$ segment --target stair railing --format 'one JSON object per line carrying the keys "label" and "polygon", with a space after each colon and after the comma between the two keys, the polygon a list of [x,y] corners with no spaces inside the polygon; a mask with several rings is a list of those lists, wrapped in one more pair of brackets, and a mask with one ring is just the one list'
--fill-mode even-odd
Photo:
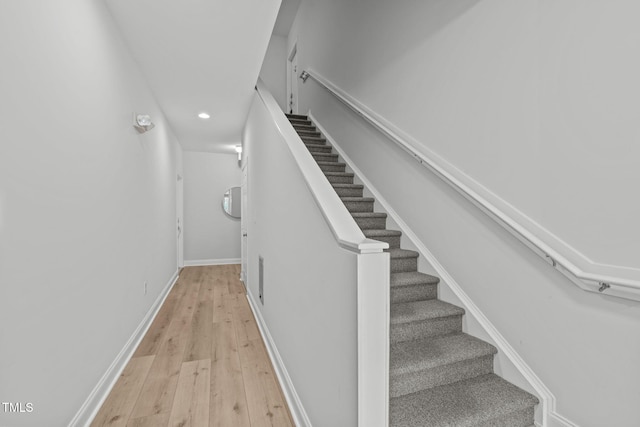
{"label": "stair railing", "polygon": [[353,308],[357,310],[358,427],[388,427],[388,415],[389,393],[388,389],[389,367],[389,329],[390,309],[389,304],[390,282],[390,262],[389,253],[383,251],[389,247],[388,243],[366,238],[339,197],[318,166],[311,154],[260,78],[256,86],[256,90],[292,154],[310,192],[339,246],[357,255],[357,307]]}
{"label": "stair railing", "polygon": [[413,158],[464,197],[548,263],[582,289],[587,291],[640,301],[640,281],[632,279],[585,271],[560,252],[552,247],[544,241],[477,192],[464,183],[445,168],[442,160],[437,160],[435,155],[426,155],[423,150],[416,149],[414,145],[406,140],[410,138],[399,136],[402,132],[382,117],[348,94],[311,68],[306,68],[299,77],[305,82],[310,77],[321,86],[370,124],[387,138],[409,154]]}

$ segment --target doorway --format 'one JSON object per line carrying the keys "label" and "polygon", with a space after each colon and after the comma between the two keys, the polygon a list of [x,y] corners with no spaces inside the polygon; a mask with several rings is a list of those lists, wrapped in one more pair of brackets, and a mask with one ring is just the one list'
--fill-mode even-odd
{"label": "doorway", "polygon": [[288,113],[293,114],[298,114],[298,69],[297,42],[293,47],[288,57],[287,68],[288,71],[287,82]]}
{"label": "doorway", "polygon": [[247,228],[248,220],[247,216],[249,211],[247,204],[248,184],[248,164],[249,158],[245,157],[244,163],[242,167],[241,184],[241,266],[240,279],[246,287],[248,274],[247,271],[248,258],[247,235]]}
{"label": "doorway", "polygon": [[177,173],[176,186],[176,215],[177,261],[177,268],[180,269],[184,266],[184,250],[183,227],[183,179],[181,175]]}

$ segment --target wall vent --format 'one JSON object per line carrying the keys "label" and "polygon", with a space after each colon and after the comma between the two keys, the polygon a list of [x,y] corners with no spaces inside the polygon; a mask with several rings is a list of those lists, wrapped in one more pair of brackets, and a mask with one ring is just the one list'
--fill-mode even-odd
{"label": "wall vent", "polygon": [[259,256],[259,299],[262,305],[264,305],[264,260],[262,256]]}

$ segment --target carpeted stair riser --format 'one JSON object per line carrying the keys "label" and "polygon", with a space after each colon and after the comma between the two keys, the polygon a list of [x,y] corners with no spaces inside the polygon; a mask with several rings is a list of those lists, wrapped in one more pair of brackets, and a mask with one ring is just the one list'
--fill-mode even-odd
{"label": "carpeted stair riser", "polygon": [[311,136],[299,135],[302,140],[307,146],[312,144],[317,145],[326,145],[326,139],[321,137],[315,137]]}
{"label": "carpeted stair riser", "polygon": [[329,162],[317,161],[317,163],[323,172],[345,172],[346,168],[346,164],[342,163],[334,162]]}
{"label": "carpeted stair riser", "polygon": [[318,162],[338,162],[338,156],[337,154],[329,153],[312,153],[313,158]]}
{"label": "carpeted stair riser", "polygon": [[392,344],[395,343],[418,339],[427,337],[450,334],[462,331],[462,315],[457,315],[424,320],[400,324],[392,324],[390,328],[390,340]]}
{"label": "carpeted stair riser", "polygon": [[341,198],[344,204],[348,211],[353,213],[356,212],[373,212],[374,204],[373,200],[369,200],[364,198]]}
{"label": "carpeted stair riser", "polygon": [[408,272],[391,274],[390,281],[391,289],[390,296],[391,304],[398,303],[431,300],[437,298],[437,286],[439,282],[439,278],[424,273],[416,272]]}
{"label": "carpeted stair riser", "polygon": [[352,184],[354,179],[354,174],[352,173],[325,173],[325,175],[328,179],[331,184]]}
{"label": "carpeted stair riser", "polygon": [[391,287],[390,292],[390,304],[398,303],[409,302],[433,299],[437,298],[437,284],[418,284],[416,285],[397,287]]}
{"label": "carpeted stair riser", "polygon": [[308,120],[308,117],[305,115],[290,113],[285,113],[286,117],[290,120]]}
{"label": "carpeted stair riser", "polygon": [[337,194],[341,197],[363,197],[363,186],[354,184],[348,185],[350,184],[334,184],[333,187]]}
{"label": "carpeted stair riser", "polygon": [[314,126],[310,124],[309,125],[303,124],[296,124],[295,123],[294,128],[298,133],[303,132],[309,132],[318,133],[318,131],[315,126]]}
{"label": "carpeted stair riser", "polygon": [[386,228],[386,214],[377,213],[368,213],[352,214],[357,224],[362,230],[369,229],[382,229]]}
{"label": "carpeted stair riser", "polygon": [[296,129],[300,127],[304,127],[313,126],[313,125],[310,121],[306,120],[307,121],[299,120],[295,120],[297,121],[292,121],[292,126],[293,124],[294,129]]}
{"label": "carpeted stair riser", "polygon": [[390,267],[391,273],[417,271],[417,258],[397,258],[391,257],[390,263]]}
{"label": "carpeted stair riser", "polygon": [[321,136],[320,132],[316,131],[308,130],[300,130],[296,132],[303,138],[320,138]]}
{"label": "carpeted stair riser", "polygon": [[456,382],[481,375],[489,374],[493,372],[493,359],[494,355],[492,354],[486,356],[462,361],[443,366],[390,376],[390,397],[397,397],[417,392],[425,389]]}
{"label": "carpeted stair riser", "polygon": [[389,248],[400,248],[401,240],[402,233],[398,231],[394,230],[379,229],[377,230],[363,230],[365,237],[371,239],[385,242],[389,244]]}
{"label": "carpeted stair riser", "polygon": [[332,149],[332,147],[328,145],[318,144],[305,144],[306,146],[312,154],[316,153],[320,154],[321,153],[331,153]]}
{"label": "carpeted stair riser", "polygon": [[[323,150],[324,153],[330,153],[331,151],[326,149],[331,149],[331,146],[327,145],[323,142],[318,142],[308,143],[304,142],[305,145],[313,155],[314,152],[310,150],[312,148],[316,149]],[[325,147],[326,148],[321,148],[321,147]]]}

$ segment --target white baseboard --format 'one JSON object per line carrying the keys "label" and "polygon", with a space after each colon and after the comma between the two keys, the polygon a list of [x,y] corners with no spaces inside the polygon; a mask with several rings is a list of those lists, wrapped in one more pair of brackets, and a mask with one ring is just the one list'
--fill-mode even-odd
{"label": "white baseboard", "polygon": [[549,415],[547,427],[579,427],[579,426],[558,413],[554,411]]}
{"label": "white baseboard", "polygon": [[195,266],[205,266],[220,265],[241,264],[241,258],[229,258],[227,259],[213,259],[191,260],[184,260],[184,267]]}
{"label": "white baseboard", "polygon": [[152,305],[143,319],[118,355],[94,388],[75,416],[69,424],[69,427],[88,427],[93,420],[115,384],[143,338],[166,298],[178,278],[179,269],[172,276],[163,290]]}
{"label": "white baseboard", "polygon": [[250,306],[255,318],[272,363],[275,369],[277,377],[288,405],[296,427],[312,427],[311,423],[293,384],[266,324],[262,316],[260,311],[256,309],[256,304],[251,293],[247,292],[247,297]]}
{"label": "white baseboard", "polygon": [[503,353],[537,393],[541,402],[542,414],[541,427],[579,427],[556,412],[556,398],[552,393],[494,326],[454,279],[437,260],[420,239],[399,216],[386,200],[356,166],[337,143],[317,121],[309,110],[308,115],[310,119],[339,155],[381,206],[398,226],[402,232],[413,244],[422,257],[432,266],[441,279],[443,284],[449,287],[463,305],[467,313],[475,319],[491,338],[498,349]]}

